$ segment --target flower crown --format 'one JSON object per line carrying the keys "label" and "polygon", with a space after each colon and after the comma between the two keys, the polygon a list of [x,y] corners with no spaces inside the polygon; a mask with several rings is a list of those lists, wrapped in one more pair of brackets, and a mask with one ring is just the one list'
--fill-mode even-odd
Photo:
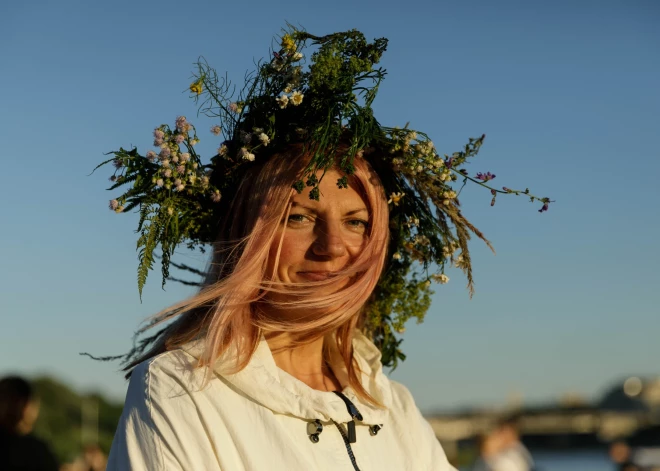
{"label": "flower crown", "polygon": [[[379,176],[389,197],[391,238],[389,245],[390,260],[366,308],[365,329],[382,351],[384,365],[394,367],[404,356],[396,333],[403,333],[405,322],[414,317],[420,323],[430,305],[432,282],[447,283],[446,266],[455,265],[466,274],[470,295],[473,291],[472,267],[468,244],[472,234],[491,244],[461,213],[454,184],[475,183],[488,189],[492,195],[491,206],[499,193],[524,195],[543,204],[539,212],[546,211],[551,200],[530,195],[529,190],[496,189],[487,183],[496,177],[489,172],[470,175],[462,166],[478,153],[485,136],[470,139],[463,149],[450,155],[440,155],[426,134],[406,128],[380,126],[371,107],[386,71],[376,67],[388,44],[384,37],[369,43],[357,29],[318,37],[290,26],[280,38],[278,50],[272,50],[270,60],[257,62],[257,69],[246,76],[245,85],[235,98],[233,85],[200,58],[190,91],[203,114],[217,121],[210,131],[225,138],[208,164],[194,151],[198,140],[196,128],[183,116],[177,118],[173,128],[163,124],[154,130],[154,147],[142,156],[137,149],[112,151],[113,157],[99,165],[114,164],[111,190],[128,185],[127,191],[110,201],[110,209],[118,213],[138,209],[138,287],[140,294],[160,248],[163,287],[170,276],[169,265],[194,270],[171,262],[175,248],[182,244],[203,250],[217,234],[223,195],[232,194],[249,167],[294,143],[302,143],[312,157],[293,187],[299,192],[311,186],[310,199],[319,199],[319,173],[336,165],[335,151],[348,135],[349,146],[338,164],[344,176],[336,182],[340,189],[349,186],[347,176],[354,172],[353,159],[359,155],[368,160]],[[304,68],[305,58],[302,52],[307,45],[314,47],[309,66]]]}

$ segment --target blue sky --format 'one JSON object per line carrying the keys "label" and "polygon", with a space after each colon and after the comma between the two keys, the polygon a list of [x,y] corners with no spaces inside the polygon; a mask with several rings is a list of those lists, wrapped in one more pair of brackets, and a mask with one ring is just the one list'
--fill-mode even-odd
{"label": "blue sky", "polygon": [[[523,198],[501,198],[491,209],[489,193],[473,187],[461,197],[465,214],[487,235],[497,250],[496,257],[475,240],[473,250],[477,293],[470,301],[459,272],[450,272],[451,283],[438,289],[425,323],[408,326],[404,344],[409,358],[392,376],[410,387],[422,410],[447,409],[467,405],[503,405],[514,392],[528,401],[552,400],[569,391],[595,398],[614,381],[629,374],[659,375],[660,333],[658,185],[660,153],[656,144],[660,121],[660,29],[660,4],[652,0],[556,2],[425,1],[241,2],[146,2],[17,2],[4,7],[0,22],[0,50],[4,73],[0,75],[0,129],[3,135],[0,252],[0,372],[55,374],[81,389],[98,389],[114,397],[122,397],[126,386],[115,364],[100,364],[78,355],[82,350],[101,355],[125,352],[140,320],[192,292],[173,283],[163,292],[156,272],[151,276],[141,304],[136,289],[135,215],[116,215],[107,210],[107,171],[88,175],[105,153],[121,146],[149,149],[152,129],[184,113],[202,131],[200,147],[209,155],[219,142],[206,130],[214,123],[199,116],[186,91],[194,61],[201,55],[236,81],[261,57],[286,21],[302,25],[315,35],[358,27],[370,38],[388,36],[391,44],[381,63],[389,71],[375,105],[378,120],[385,125],[409,125],[430,134],[440,152],[452,153],[471,137],[486,133],[487,141],[469,171],[492,171],[499,186],[525,188],[557,200],[544,215]],[[181,251],[178,261],[203,265],[203,257]]]}

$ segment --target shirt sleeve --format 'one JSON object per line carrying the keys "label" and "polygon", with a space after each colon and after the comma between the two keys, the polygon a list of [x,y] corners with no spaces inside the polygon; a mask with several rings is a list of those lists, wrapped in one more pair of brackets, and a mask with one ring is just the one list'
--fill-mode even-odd
{"label": "shirt sleeve", "polygon": [[212,448],[202,426],[197,419],[199,414],[190,394],[182,383],[180,378],[159,368],[152,362],[146,362],[137,366],[132,372],[123,412],[114,437],[107,465],[107,471],[159,471],[205,469],[219,470]]}
{"label": "shirt sleeve", "polygon": [[408,389],[400,383],[392,381],[392,385],[398,404],[394,404],[405,414],[406,432],[414,441],[414,449],[427,459],[425,470],[442,471],[458,471],[449,462],[444,451],[429,422],[425,419],[416,405],[412,396]]}

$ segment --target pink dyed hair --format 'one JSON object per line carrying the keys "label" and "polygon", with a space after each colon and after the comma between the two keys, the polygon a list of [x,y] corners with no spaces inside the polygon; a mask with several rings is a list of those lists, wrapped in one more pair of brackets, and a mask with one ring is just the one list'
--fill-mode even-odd
{"label": "pink dyed hair", "polygon": [[[263,165],[254,167],[248,171],[227,209],[214,249],[214,253],[203,288],[195,295],[155,315],[150,327],[175,319],[149,351],[131,363],[126,369],[130,371],[135,365],[162,352],[175,349],[193,340],[204,340],[204,352],[199,360],[198,367],[214,365],[221,355],[231,347],[236,352],[235,363],[229,371],[239,371],[246,367],[264,332],[287,332],[294,335],[297,343],[307,343],[324,336],[326,342],[334,340],[346,367],[349,384],[360,397],[374,404],[379,404],[362,386],[352,347],[354,332],[360,324],[364,306],[374,290],[383,269],[389,238],[389,214],[383,187],[376,173],[362,157],[356,157],[354,163],[356,171],[349,179],[349,184],[365,199],[369,212],[369,226],[365,243],[356,260],[330,280],[304,284],[286,285],[271,277],[266,271],[269,252],[276,233],[288,214],[293,184],[310,158],[304,154],[302,145],[292,145],[286,151],[272,156]],[[297,316],[294,322],[268,317],[260,307],[265,304],[307,315]],[[315,288],[331,285],[342,279],[349,282],[328,294],[320,295]],[[270,292],[287,294],[287,301],[276,301],[268,297]],[[341,148],[337,158],[348,149]]]}

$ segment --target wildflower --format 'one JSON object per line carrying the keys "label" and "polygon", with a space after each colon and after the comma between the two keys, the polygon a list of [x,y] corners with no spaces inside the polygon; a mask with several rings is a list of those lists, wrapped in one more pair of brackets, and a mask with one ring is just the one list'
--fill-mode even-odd
{"label": "wildflower", "polygon": [[217,151],[219,156],[223,156],[227,154],[228,148],[224,143],[218,148],[218,150]]}
{"label": "wildflower", "polygon": [[539,214],[540,213],[547,211],[549,207],[549,203],[545,201],[541,209],[538,210]]}
{"label": "wildflower", "polygon": [[234,113],[240,114],[241,113],[243,108],[242,107],[239,103],[235,102],[231,102],[228,109]]}
{"label": "wildflower", "polygon": [[176,186],[178,186],[182,184],[182,181],[178,178],[174,180],[173,184]]}
{"label": "wildflower", "polygon": [[209,184],[209,177],[205,175],[201,177],[201,183],[202,187],[207,187]]}
{"label": "wildflower", "polygon": [[241,156],[244,160],[253,161],[255,160],[255,155],[251,153],[244,147],[242,149],[241,147],[240,154]]}
{"label": "wildflower", "polygon": [[182,131],[186,128],[187,120],[185,116],[178,116],[176,119],[175,124],[176,128],[180,131]]}
{"label": "wildflower", "polygon": [[171,169],[167,168],[163,173],[164,177],[168,178],[171,177],[172,173]]}
{"label": "wildflower", "polygon": [[405,333],[406,329],[404,326],[400,326],[395,329],[397,333],[401,334]]}
{"label": "wildflower", "polygon": [[492,172],[481,173],[483,172],[478,172],[475,177],[480,180],[482,180],[485,182],[486,182],[495,178],[496,176],[497,175],[490,173]]}
{"label": "wildflower", "polygon": [[163,143],[164,133],[162,130],[157,128],[158,129],[155,129],[153,134],[154,136],[154,145],[159,146]]}
{"label": "wildflower", "polygon": [[294,106],[297,106],[301,104],[303,100],[304,96],[300,91],[294,91],[291,96],[291,101]]}
{"label": "wildflower", "polygon": [[299,61],[303,58],[303,54],[299,52],[295,52],[292,57],[292,61]]}
{"label": "wildflower", "polygon": [[430,280],[426,280],[423,284],[423,285],[425,288],[429,288],[431,285],[431,284]]}
{"label": "wildflower", "polygon": [[403,199],[404,193],[400,192],[394,192],[390,194],[390,199],[388,200],[388,204],[392,203],[396,206],[397,206],[402,197]]}
{"label": "wildflower", "polygon": [[115,210],[116,210],[119,205],[118,200],[114,199],[109,201],[109,209],[114,211]]}
{"label": "wildflower", "polygon": [[146,157],[149,162],[154,162],[156,159],[156,153],[152,150],[151,150],[147,152]]}
{"label": "wildflower", "polygon": [[164,186],[164,182],[162,178],[158,178],[160,179],[157,179],[156,184],[157,186],[162,188]]}
{"label": "wildflower", "polygon": [[288,83],[284,89],[284,93],[291,93],[293,89],[293,84],[289,83]]}
{"label": "wildflower", "polygon": [[418,165],[416,169],[417,172],[420,173],[423,171],[423,167],[422,165]]}
{"label": "wildflower", "polygon": [[120,169],[123,165],[122,161],[119,159],[114,159],[113,162],[113,164],[116,169]]}
{"label": "wildflower", "polygon": [[402,256],[399,252],[397,252],[393,254],[392,258],[395,260],[401,260]]}
{"label": "wildflower", "polygon": [[188,179],[189,183],[194,185],[197,179],[197,176],[195,174],[191,174]]}
{"label": "wildflower", "polygon": [[197,138],[193,138],[190,142],[192,146],[198,145],[199,141]]}
{"label": "wildflower", "polygon": [[176,163],[180,162],[179,161],[179,157],[176,153],[174,154],[173,154],[171,158],[171,162]]}
{"label": "wildflower", "polygon": [[296,52],[297,47],[295,42],[291,36],[292,35],[286,34],[282,37],[281,43],[282,49],[289,53],[293,53]]}
{"label": "wildflower", "polygon": [[176,167],[176,171],[180,174],[182,174],[184,173],[186,169],[185,165],[180,165]]}
{"label": "wildflower", "polygon": [[161,163],[164,168],[169,168],[170,164],[170,161],[167,159],[163,159]]}
{"label": "wildflower", "polygon": [[186,152],[187,153],[182,153],[180,156],[180,161],[184,163],[188,162],[190,159],[190,154]]}
{"label": "wildflower", "polygon": [[160,152],[159,155],[160,159],[163,160],[167,159],[171,154],[171,149],[170,151],[169,147],[163,147]]}
{"label": "wildflower", "polygon": [[287,107],[289,101],[289,97],[286,95],[281,95],[280,97],[275,100],[277,101],[280,108],[281,109],[283,109]]}
{"label": "wildflower", "polygon": [[433,280],[442,284],[446,284],[449,280],[449,278],[447,275],[443,274],[436,274],[432,275],[432,277]]}
{"label": "wildflower", "polygon": [[219,125],[215,125],[211,127],[211,130],[212,134],[216,135],[216,136],[220,134],[222,130],[220,126]]}
{"label": "wildflower", "polygon": [[221,197],[221,195],[220,191],[216,189],[211,195],[211,200],[216,203],[220,201]]}
{"label": "wildflower", "polygon": [[189,87],[190,91],[195,94],[198,95],[202,93],[203,89],[203,78],[205,77],[200,77],[199,79],[192,83]]}
{"label": "wildflower", "polygon": [[192,164],[192,168],[195,169],[199,168],[198,167],[198,163],[197,162],[193,162]]}
{"label": "wildflower", "polygon": [[168,215],[172,216],[174,213],[174,208],[170,207],[168,207],[167,210]]}
{"label": "wildflower", "polygon": [[264,146],[267,146],[269,144],[270,140],[270,138],[266,134],[262,132],[258,137],[261,142]]}
{"label": "wildflower", "polygon": [[177,185],[175,189],[176,191],[180,192],[184,190],[185,189],[185,185],[186,184],[182,183],[178,185]]}
{"label": "wildflower", "polygon": [[115,210],[116,213],[120,213],[124,211],[124,206],[120,206],[122,205],[118,206]]}
{"label": "wildflower", "polygon": [[175,143],[177,144],[181,144],[184,142],[185,138],[186,137],[182,134],[177,134],[174,139]]}

